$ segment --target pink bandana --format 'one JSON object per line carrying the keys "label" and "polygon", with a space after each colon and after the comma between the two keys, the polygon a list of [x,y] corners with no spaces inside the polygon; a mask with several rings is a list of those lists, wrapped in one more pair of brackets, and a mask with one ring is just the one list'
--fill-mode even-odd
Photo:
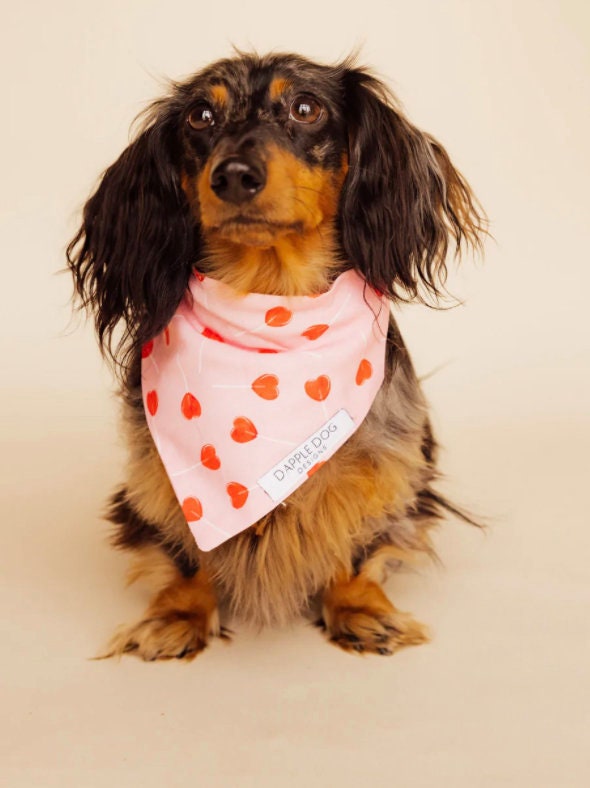
{"label": "pink bandana", "polygon": [[360,425],[369,410],[384,377],[384,362],[389,310],[387,300],[374,292],[356,272],[348,271],[338,276],[330,290],[316,297],[300,296],[288,297],[260,294],[239,295],[229,286],[195,272],[185,298],[165,331],[144,346],[142,353],[142,386],[147,422],[161,458],[188,523],[200,549],[207,552],[247,528],[282,502],[331,456]]}

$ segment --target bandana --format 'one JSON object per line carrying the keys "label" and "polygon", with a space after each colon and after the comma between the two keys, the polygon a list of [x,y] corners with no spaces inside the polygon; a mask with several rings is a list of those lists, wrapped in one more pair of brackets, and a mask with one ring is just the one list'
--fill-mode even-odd
{"label": "bandana", "polygon": [[281,296],[253,293],[242,296],[225,284],[195,272],[190,280],[187,293],[165,331],[142,348],[142,390],[147,422],[158,451],[189,526],[200,549],[207,552],[250,526],[278,505],[325,463],[362,423],[383,381],[389,308],[386,299],[373,291],[355,271],[341,273],[328,291],[317,296]]}

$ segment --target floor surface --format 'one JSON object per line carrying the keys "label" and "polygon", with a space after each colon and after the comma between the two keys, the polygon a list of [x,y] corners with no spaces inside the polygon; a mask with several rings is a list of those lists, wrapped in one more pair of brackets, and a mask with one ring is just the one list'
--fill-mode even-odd
{"label": "floor surface", "polygon": [[43,412],[31,407],[28,425],[8,432],[10,464],[3,475],[8,501],[2,554],[2,665],[1,770],[10,788],[85,786],[305,786],[352,785],[448,786],[580,788],[588,784],[588,617],[590,597],[587,566],[590,531],[581,521],[588,476],[571,446],[583,446],[580,425],[530,423],[448,431],[446,463],[451,488],[460,484],[490,521],[486,535],[460,523],[446,523],[435,539],[444,567],[430,565],[393,577],[387,589],[395,603],[431,626],[433,642],[390,657],[359,657],[339,652],[305,623],[283,631],[237,632],[231,645],[216,642],[192,663],[143,663],[138,660],[91,661],[115,625],[139,615],[147,598],[139,587],[124,588],[125,560],[105,545],[107,529],[97,516],[107,491],[116,482],[123,454],[114,444],[114,404],[106,397],[46,393],[42,406],[53,413],[52,428],[39,440]]}

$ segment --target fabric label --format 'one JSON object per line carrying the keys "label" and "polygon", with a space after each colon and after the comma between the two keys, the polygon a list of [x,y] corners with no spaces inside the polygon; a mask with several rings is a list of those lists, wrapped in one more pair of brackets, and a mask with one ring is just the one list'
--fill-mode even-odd
{"label": "fabric label", "polygon": [[355,427],[353,419],[345,409],[341,409],[330,419],[303,442],[288,454],[270,470],[259,479],[257,483],[275,502],[281,501],[291,492],[301,485],[304,479],[311,476],[335,451],[354,431]]}

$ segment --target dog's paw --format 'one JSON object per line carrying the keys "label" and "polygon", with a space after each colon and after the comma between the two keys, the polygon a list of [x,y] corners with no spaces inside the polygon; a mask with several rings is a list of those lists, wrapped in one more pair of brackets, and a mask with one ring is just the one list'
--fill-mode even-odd
{"label": "dog's paw", "polygon": [[316,622],[326,633],[330,641],[345,650],[360,653],[373,653],[383,655],[391,655],[404,646],[418,645],[429,640],[426,628],[407,614],[398,612],[389,615],[363,607],[359,608],[344,608],[333,611],[329,626],[323,618]]}
{"label": "dog's paw", "polygon": [[421,644],[430,640],[426,628],[406,613],[398,611],[386,597],[380,586],[368,579],[358,576],[347,581],[335,583],[326,593],[323,604],[322,617],[316,624],[325,631],[329,641],[347,651],[359,653],[373,653],[383,655],[391,655],[402,647]]}
{"label": "dog's paw", "polygon": [[107,647],[106,652],[98,657],[99,659],[130,654],[147,661],[177,659],[192,660],[206,648],[211,637],[216,636],[229,640],[229,634],[227,630],[219,626],[217,613],[209,617],[197,614],[188,614],[183,611],[170,611],[163,615],[144,619],[135,625],[122,627],[115,634]]}

